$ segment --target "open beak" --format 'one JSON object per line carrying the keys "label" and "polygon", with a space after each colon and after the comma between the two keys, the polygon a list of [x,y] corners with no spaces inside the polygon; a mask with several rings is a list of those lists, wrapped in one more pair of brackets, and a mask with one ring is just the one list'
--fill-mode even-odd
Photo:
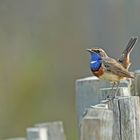
{"label": "open beak", "polygon": [[91,52],[89,53],[93,52],[92,49],[86,49],[86,51]]}

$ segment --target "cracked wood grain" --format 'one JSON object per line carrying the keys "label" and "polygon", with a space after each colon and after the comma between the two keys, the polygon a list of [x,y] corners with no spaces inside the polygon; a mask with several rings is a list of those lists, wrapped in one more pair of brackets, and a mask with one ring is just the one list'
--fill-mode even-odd
{"label": "cracked wood grain", "polygon": [[140,110],[139,97],[135,96],[132,96],[128,97],[120,97],[109,103],[109,107],[113,112],[113,116],[114,120],[113,125],[113,140],[140,140],[140,132],[139,134],[140,128]]}
{"label": "cracked wood grain", "polygon": [[80,140],[112,140],[112,133],[113,119],[113,115],[112,111],[108,109],[105,107],[100,107],[96,106],[93,108],[89,108],[86,115],[85,116],[81,122],[80,133],[81,131],[81,136]]}

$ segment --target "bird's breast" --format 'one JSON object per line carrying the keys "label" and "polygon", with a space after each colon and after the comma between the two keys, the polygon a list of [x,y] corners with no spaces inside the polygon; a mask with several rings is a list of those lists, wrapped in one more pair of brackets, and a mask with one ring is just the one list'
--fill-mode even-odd
{"label": "bird's breast", "polygon": [[121,77],[110,72],[105,70],[102,66],[96,71],[94,71],[92,70],[93,75],[94,75],[99,78],[103,80],[106,80],[112,82],[116,82],[121,80],[122,79],[124,78],[122,77]]}
{"label": "bird's breast", "polygon": [[98,70],[94,71],[93,69],[92,72],[96,77],[99,77],[103,75],[104,73],[104,69],[101,65]]}

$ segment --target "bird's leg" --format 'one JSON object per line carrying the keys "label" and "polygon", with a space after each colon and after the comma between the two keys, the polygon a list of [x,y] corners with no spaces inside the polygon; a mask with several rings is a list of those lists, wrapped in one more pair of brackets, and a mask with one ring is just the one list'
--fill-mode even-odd
{"label": "bird's leg", "polygon": [[115,94],[115,98],[116,97],[119,89],[120,81],[119,83],[118,81],[117,86]]}
{"label": "bird's leg", "polygon": [[[115,83],[114,81],[111,89],[111,94],[112,94],[114,86],[116,85],[116,81]],[[110,96],[110,95],[109,93],[106,98],[107,100]]]}
{"label": "bird's leg", "polygon": [[[107,99],[106,103],[114,99],[115,97],[114,95],[112,98],[112,95],[114,87],[117,83],[115,82],[113,82],[111,90],[111,99],[110,96],[110,92],[105,99],[106,101]],[[116,93],[116,92],[115,91],[115,93]]]}
{"label": "bird's leg", "polygon": [[115,91],[114,95],[111,100],[114,100],[112,99],[116,98],[118,91],[120,83],[121,82],[118,82],[116,87],[116,91]]}
{"label": "bird's leg", "polygon": [[115,86],[115,85],[118,83],[114,82],[113,83],[111,91],[111,95],[113,92],[113,90]]}

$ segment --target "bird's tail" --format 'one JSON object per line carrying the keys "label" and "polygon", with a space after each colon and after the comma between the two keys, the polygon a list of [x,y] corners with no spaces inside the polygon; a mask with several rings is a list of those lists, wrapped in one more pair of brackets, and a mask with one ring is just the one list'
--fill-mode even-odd
{"label": "bird's tail", "polygon": [[118,60],[118,62],[120,62],[124,67],[124,68],[128,69],[130,65],[131,64],[129,59],[131,59],[129,57],[130,53],[134,47],[135,43],[136,44],[138,37],[131,37],[126,47],[121,56]]}
{"label": "bird's tail", "polygon": [[131,37],[131,38],[128,43],[125,50],[123,52],[124,55],[126,55],[131,52],[133,48],[137,41],[138,37]]}

